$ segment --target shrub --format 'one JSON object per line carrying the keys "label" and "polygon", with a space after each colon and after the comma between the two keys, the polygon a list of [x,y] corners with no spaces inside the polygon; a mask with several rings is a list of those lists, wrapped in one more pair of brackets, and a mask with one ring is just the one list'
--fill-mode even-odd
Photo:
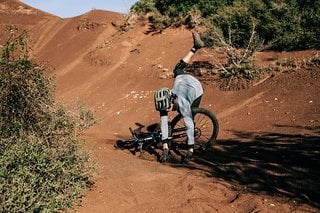
{"label": "shrub", "polygon": [[143,14],[141,13],[146,14],[152,12],[154,12],[156,10],[154,1],[152,0],[140,0],[135,3],[131,9],[131,11],[137,14]]}
{"label": "shrub", "polygon": [[29,51],[27,32],[11,27],[7,29],[8,39],[1,47],[0,66],[0,192],[0,212],[27,212],[58,211],[72,207],[76,199],[80,197],[85,187],[91,184],[92,164],[88,155],[81,146],[79,135],[82,130],[93,124],[93,114],[83,108],[79,114],[74,115],[70,113],[62,106],[57,106],[53,98],[54,87],[53,78],[46,76],[45,67],[31,60],[28,55]]}
{"label": "shrub", "polygon": [[18,137],[13,137],[5,139],[1,139],[1,146],[2,144],[0,163],[0,179],[1,193],[0,198],[2,212],[41,212],[62,210],[67,208],[71,208],[76,200],[82,195],[83,190],[87,185],[89,181],[87,172],[91,172],[87,169],[88,155],[81,154],[77,142],[69,142],[62,145],[49,147],[44,143],[43,139],[25,134]]}
{"label": "shrub", "polygon": [[[249,39],[248,35],[251,30],[252,22],[256,25],[257,36],[264,41],[265,45],[269,46],[276,50],[294,50],[314,48],[320,48],[320,30],[318,26],[320,25],[320,0],[314,0],[307,1],[297,0],[272,0],[268,1],[264,0],[220,0],[216,1],[204,0],[187,0],[183,1],[169,0],[143,0],[137,2],[133,7],[133,13],[137,13],[140,15],[149,15],[153,17],[149,20],[154,26],[156,31],[158,26],[162,29],[173,26],[176,27],[183,25],[192,28],[198,27],[211,28],[220,28],[226,40],[230,40],[236,47],[244,48]],[[201,16],[201,20],[194,21],[195,13],[198,20]]]}
{"label": "shrub", "polygon": [[225,7],[220,10],[218,10],[217,14],[213,18],[213,22],[214,26],[216,26],[222,30],[223,36],[228,42],[228,43],[233,45],[233,46],[238,48],[245,47],[249,41],[252,29],[253,23],[255,22],[254,18],[250,15],[248,11],[248,7],[245,6],[241,3]]}
{"label": "shrub", "polygon": [[40,66],[31,62],[28,57],[27,36],[25,31],[18,35],[16,34],[16,29],[11,28],[10,37],[6,43],[1,47],[2,53],[0,60],[0,70],[1,74],[0,85],[0,133],[2,137],[9,137],[13,135],[18,135],[20,131],[28,131],[41,134],[42,130],[47,127],[42,122],[49,122],[51,118],[51,111],[50,107],[53,103],[51,95],[53,88],[53,82],[51,78],[47,78],[44,73],[44,69]]}

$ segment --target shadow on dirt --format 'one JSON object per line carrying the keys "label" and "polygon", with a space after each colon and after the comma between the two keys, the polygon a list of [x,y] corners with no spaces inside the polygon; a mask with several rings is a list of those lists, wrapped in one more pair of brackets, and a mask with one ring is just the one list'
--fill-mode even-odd
{"label": "shadow on dirt", "polygon": [[[277,195],[307,203],[319,208],[320,204],[320,138],[319,134],[320,126],[312,128],[315,134],[311,135],[289,134],[262,132],[244,132],[232,131],[237,138],[233,140],[219,140],[213,149],[195,155],[194,164],[188,168],[204,171],[210,177],[220,178],[224,180],[238,185],[240,189],[244,189],[256,193],[265,193],[271,195]],[[306,127],[294,126],[297,129]]]}
{"label": "shadow on dirt", "polygon": [[[298,131],[304,129],[313,132],[311,135],[275,133],[267,132],[242,132],[231,130],[235,136],[235,139],[225,140],[218,140],[215,146],[206,151],[196,151],[192,163],[185,165],[180,163],[180,156],[172,156],[168,165],[175,167],[184,167],[194,170],[198,170],[210,177],[218,178],[233,184],[236,190],[247,191],[255,193],[281,196],[285,199],[293,199],[320,208],[320,183],[319,179],[320,175],[320,126],[313,127],[291,126],[275,125],[278,129],[285,128],[293,128]],[[145,151],[150,154],[159,158],[159,153],[161,145]],[[147,132],[153,132],[160,126],[156,124],[147,127]],[[141,131],[141,127],[137,129]]]}

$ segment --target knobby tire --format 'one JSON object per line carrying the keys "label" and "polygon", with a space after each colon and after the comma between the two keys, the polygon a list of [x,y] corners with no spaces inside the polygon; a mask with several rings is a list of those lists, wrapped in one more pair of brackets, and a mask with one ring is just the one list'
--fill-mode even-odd
{"label": "knobby tire", "polygon": [[[219,130],[219,126],[218,121],[216,117],[213,113],[206,109],[202,108],[193,108],[192,110],[194,118],[195,130],[195,149],[207,150],[208,149],[213,146],[216,140]],[[178,129],[183,128],[184,126],[183,118],[181,114],[179,114],[172,120],[171,125],[172,135],[177,134],[182,134],[180,133],[175,133],[175,130]],[[186,143],[186,137],[181,137],[183,138],[174,139],[176,143]]]}

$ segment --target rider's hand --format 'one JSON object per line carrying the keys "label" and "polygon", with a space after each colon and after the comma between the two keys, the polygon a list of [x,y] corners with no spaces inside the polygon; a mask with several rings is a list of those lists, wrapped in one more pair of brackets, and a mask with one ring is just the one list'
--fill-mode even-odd
{"label": "rider's hand", "polygon": [[163,149],[163,151],[162,155],[160,159],[161,164],[162,163],[166,162],[169,158],[169,149]]}

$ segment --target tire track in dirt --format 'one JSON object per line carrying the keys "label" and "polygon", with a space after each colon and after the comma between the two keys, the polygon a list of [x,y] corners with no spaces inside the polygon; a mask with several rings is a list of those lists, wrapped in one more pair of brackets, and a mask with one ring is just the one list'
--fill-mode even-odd
{"label": "tire track in dirt", "polygon": [[234,113],[239,110],[246,106],[253,107],[259,104],[258,100],[263,96],[264,92],[261,92],[244,101],[239,103],[239,104],[233,106],[222,112],[216,115],[220,119],[226,118],[224,117],[230,116],[230,114]]}
{"label": "tire track in dirt", "polygon": [[[90,80],[87,81],[76,87],[75,87],[67,92],[64,96],[66,96],[69,94],[75,94],[76,90],[78,95],[82,95],[79,93],[85,93],[90,90],[92,86],[97,87],[105,82],[107,78],[115,72],[130,56],[130,50],[140,42],[143,38],[144,37],[140,36],[139,39],[136,39],[129,42],[123,42],[119,45],[120,44],[114,45],[118,47],[120,46],[123,48],[117,48],[116,51],[118,51],[117,55],[121,55],[113,65],[109,66],[106,69],[103,65],[102,67],[106,70],[102,72],[104,73],[99,72],[99,74],[94,75],[90,76]],[[63,70],[65,74],[76,66],[79,65],[83,58],[87,53],[86,53],[81,56],[73,63]],[[95,46],[91,47],[95,49]],[[93,43],[96,44],[96,42]]]}
{"label": "tire track in dirt", "polygon": [[[83,64],[83,58],[89,53],[85,51],[83,53],[78,55],[76,59],[75,59],[70,63],[62,69],[61,70],[61,71],[57,73],[57,77],[61,77],[65,75],[66,74],[71,71],[79,65],[80,66],[82,62]],[[110,32],[109,33],[110,29],[108,28],[102,32],[93,42],[92,40],[92,44],[90,48],[90,49],[94,49],[97,47],[97,43],[98,43],[101,41],[105,40],[105,38],[109,36]],[[92,81],[88,81],[86,82],[90,82]]]}
{"label": "tire track in dirt", "polygon": [[[44,47],[49,43],[51,42],[51,41],[60,31],[71,19],[69,20],[63,20],[56,18],[54,19],[47,19],[43,21],[40,22],[36,27],[37,27],[37,31],[41,31],[40,36],[37,43],[35,43],[34,47],[35,53],[37,53],[41,52]],[[38,26],[42,26],[40,27],[38,29]]]}

